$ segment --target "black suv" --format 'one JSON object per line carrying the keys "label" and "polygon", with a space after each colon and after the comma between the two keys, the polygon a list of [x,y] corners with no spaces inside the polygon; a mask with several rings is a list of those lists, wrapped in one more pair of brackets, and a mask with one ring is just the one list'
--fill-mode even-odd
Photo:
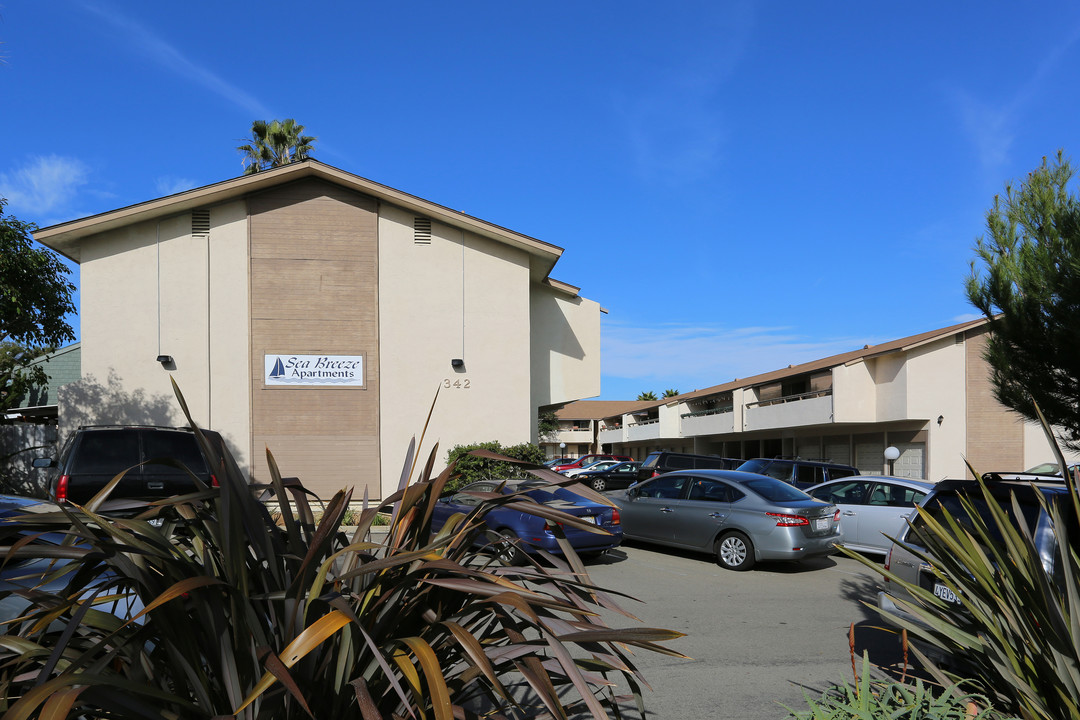
{"label": "black suv", "polygon": [[861,474],[859,470],[853,466],[823,461],[777,458],[771,459],[757,458],[744,462],[735,469],[764,475],[778,479],[803,489],[828,481]]}
{"label": "black suv", "polygon": [[[146,426],[84,426],[75,431],[64,445],[58,460],[51,458],[38,458],[33,463],[35,467],[56,469],[48,481],[47,496],[58,502],[86,503],[120,472],[128,471],[109,495],[109,500],[118,499],[151,500],[195,491],[196,487],[189,473],[180,468],[154,461],[165,460],[178,462],[208,486],[217,485],[217,480],[212,471],[213,463],[204,454],[192,429]],[[219,433],[203,430],[204,434],[213,448],[224,448]]]}
{"label": "black suv", "polygon": [[701,455],[662,451],[657,451],[649,454],[637,472],[637,480],[640,482],[664,473],[679,470],[706,469],[733,469],[743,462],[742,460],[727,458],[715,455]]}

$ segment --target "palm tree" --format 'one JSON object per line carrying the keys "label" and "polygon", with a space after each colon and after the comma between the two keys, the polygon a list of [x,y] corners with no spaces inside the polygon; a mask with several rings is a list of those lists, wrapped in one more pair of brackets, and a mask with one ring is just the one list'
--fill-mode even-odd
{"label": "palm tree", "polygon": [[679,395],[680,393],[678,389],[666,389],[663,394],[663,397],[666,398],[673,397]]}
{"label": "palm tree", "polygon": [[658,399],[656,395],[653,391],[646,391],[641,393],[637,396],[637,400],[642,401],[654,401]]}
{"label": "palm tree", "polygon": [[269,122],[256,119],[252,124],[252,143],[238,146],[237,150],[243,155],[244,174],[252,174],[261,170],[283,166],[292,162],[306,159],[312,150],[315,137],[303,135],[304,127],[291,118],[282,121],[274,120]]}

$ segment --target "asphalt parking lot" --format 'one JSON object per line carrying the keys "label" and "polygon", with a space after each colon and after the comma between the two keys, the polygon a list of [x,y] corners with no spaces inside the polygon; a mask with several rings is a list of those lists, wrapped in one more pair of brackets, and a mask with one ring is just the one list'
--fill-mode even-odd
{"label": "asphalt parking lot", "polygon": [[[872,661],[886,666],[900,661],[898,636],[882,630],[876,613],[860,603],[875,600],[879,576],[848,557],[836,556],[797,563],[764,563],[745,573],[723,570],[708,556],[669,550],[638,543],[629,543],[587,566],[596,585],[631,595],[643,602],[623,601],[621,606],[641,619],[644,625],[679,630],[687,636],[664,644],[693,658],[689,661],[647,652],[636,653],[637,662],[653,692],[645,691],[647,717],[660,719],[711,718],[739,720],[773,720],[790,717],[781,703],[797,710],[807,710],[804,693],[816,699],[830,686],[852,678],[849,626],[856,623],[856,653],[868,648]],[[613,615],[610,624],[623,626],[632,622]]]}

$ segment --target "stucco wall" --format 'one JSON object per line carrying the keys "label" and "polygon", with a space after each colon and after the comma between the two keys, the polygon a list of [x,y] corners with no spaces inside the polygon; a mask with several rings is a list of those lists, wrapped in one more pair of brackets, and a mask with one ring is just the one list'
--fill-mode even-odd
{"label": "stucco wall", "polygon": [[841,365],[833,368],[833,415],[835,423],[874,422],[877,416],[877,395],[870,364],[863,362],[859,362],[848,366]]}
{"label": "stucco wall", "polygon": [[531,288],[530,320],[532,328],[531,337],[532,389],[533,405],[537,407],[600,395],[600,307],[598,303],[581,297],[573,297],[548,286],[534,283]]}
{"label": "stucco wall", "polygon": [[[210,208],[211,228],[210,237],[192,236],[190,212],[90,237],[82,245],[81,284],[82,381],[65,387],[60,394],[62,434],[80,424],[135,423],[166,425],[186,424],[168,379],[174,377],[197,424],[222,431],[243,468],[247,461],[249,431],[247,401],[247,252],[246,213],[241,202]],[[155,360],[160,355],[172,355],[175,367],[165,368]]]}
{"label": "stucco wall", "polygon": [[[383,413],[381,440],[384,496],[395,490],[411,437],[420,440],[426,417],[438,390],[438,397],[420,454],[422,464],[438,441],[437,468],[444,467],[447,451],[455,445],[493,440],[508,444],[530,441],[533,426],[529,392],[530,383],[529,258],[524,251],[432,221],[431,244],[414,243],[414,214],[383,203],[379,219],[379,264],[382,405],[394,409]],[[464,367],[456,371],[451,365],[452,359],[463,359]]]}

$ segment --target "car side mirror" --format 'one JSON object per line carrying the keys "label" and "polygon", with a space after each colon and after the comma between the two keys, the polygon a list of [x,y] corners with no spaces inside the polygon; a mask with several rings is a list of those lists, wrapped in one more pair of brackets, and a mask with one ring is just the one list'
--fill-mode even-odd
{"label": "car side mirror", "polygon": [[640,495],[640,489],[636,487],[630,487],[627,491],[627,495],[630,499],[634,499]]}
{"label": "car side mirror", "polygon": [[52,458],[46,457],[42,457],[36,458],[32,461],[32,466],[35,468],[47,468],[54,467],[55,463]]}

